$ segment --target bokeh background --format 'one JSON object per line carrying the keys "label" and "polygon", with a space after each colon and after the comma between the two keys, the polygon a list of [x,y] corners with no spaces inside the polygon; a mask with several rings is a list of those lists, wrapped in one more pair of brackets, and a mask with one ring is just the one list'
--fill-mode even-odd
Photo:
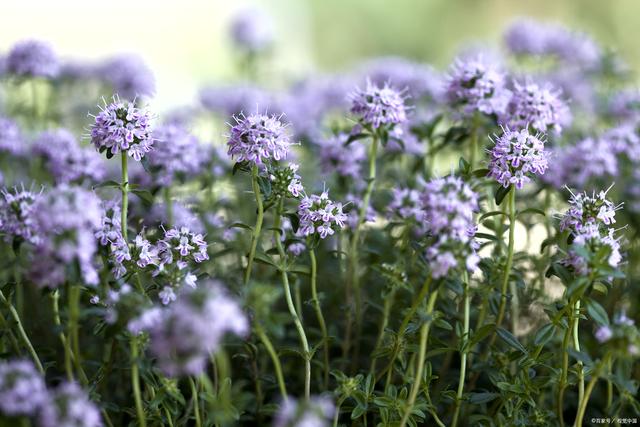
{"label": "bokeh background", "polygon": [[259,7],[274,20],[276,45],[261,73],[261,79],[274,84],[286,77],[293,78],[313,70],[342,70],[365,58],[382,55],[402,55],[444,68],[459,49],[472,41],[498,42],[502,29],[517,17],[526,16],[562,23],[570,27],[590,32],[603,46],[617,50],[633,70],[640,68],[640,51],[638,47],[640,2],[636,0],[575,0],[569,1],[547,0],[528,1],[496,0],[270,0],[263,1],[227,0],[134,0],[87,1],[83,0],[3,0],[0,6],[0,51],[5,52],[17,41],[26,38],[37,38],[50,41],[60,55],[67,58],[100,58],[122,52],[139,53],[154,71],[157,81],[156,108],[191,102],[200,86],[234,78],[237,63],[228,34],[229,20],[243,9]]}

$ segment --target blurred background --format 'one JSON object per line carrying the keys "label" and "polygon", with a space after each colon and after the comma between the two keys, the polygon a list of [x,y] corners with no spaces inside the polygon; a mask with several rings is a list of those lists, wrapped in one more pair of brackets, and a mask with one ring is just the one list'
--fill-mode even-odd
{"label": "blurred background", "polygon": [[246,9],[259,8],[273,20],[275,42],[267,63],[262,66],[260,78],[266,81],[282,81],[284,77],[298,77],[312,70],[343,70],[365,58],[383,55],[399,55],[430,63],[443,70],[461,47],[473,40],[498,44],[502,30],[517,17],[526,16],[564,24],[572,28],[589,32],[606,48],[615,48],[633,70],[640,66],[640,51],[637,47],[640,4],[637,0],[619,0],[607,2],[596,0],[565,1],[539,0],[532,2],[505,0],[319,0],[184,0],[180,1],[124,0],[97,1],[63,0],[53,2],[32,0],[7,0],[0,6],[0,52],[7,52],[16,41],[27,38],[48,39],[61,57],[96,59],[123,52],[140,54],[156,75],[157,88],[154,104],[160,109],[193,101],[199,87],[233,78],[238,63],[233,44],[229,42],[229,27],[232,17]]}

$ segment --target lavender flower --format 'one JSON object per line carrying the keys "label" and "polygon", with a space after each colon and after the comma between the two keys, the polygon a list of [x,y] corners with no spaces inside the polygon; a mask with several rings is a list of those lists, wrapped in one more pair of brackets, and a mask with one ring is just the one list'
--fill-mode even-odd
{"label": "lavender flower", "polygon": [[284,167],[277,167],[269,170],[269,179],[271,182],[271,193],[274,198],[298,198],[303,195],[304,190],[300,177],[297,172],[300,167],[294,163],[290,163]]}
{"label": "lavender flower", "polygon": [[[352,228],[352,229],[357,227],[359,220],[359,212],[361,208],[363,202],[362,197],[353,193],[348,193],[345,198],[346,202],[344,206],[345,208],[349,207],[347,214],[347,227]],[[370,203],[365,213],[364,223],[369,222],[375,222],[378,215],[378,213]],[[355,183],[359,184],[363,181]]]}
{"label": "lavender flower", "polygon": [[278,161],[286,158],[291,144],[289,137],[286,131],[286,126],[279,120],[282,118],[274,115],[270,116],[258,114],[253,114],[255,115],[235,117],[236,124],[231,129],[228,139],[228,154],[240,162],[246,161],[259,166],[263,166],[266,161],[273,160]]}
{"label": "lavender flower", "polygon": [[541,55],[546,53],[548,45],[547,30],[549,29],[544,24],[538,21],[529,19],[519,19],[508,26],[504,34],[504,40],[509,51],[517,55]]}
{"label": "lavender flower", "polygon": [[54,288],[64,283],[67,270],[69,266],[77,265],[79,269],[79,275],[85,284],[94,285],[98,283],[98,275],[93,264],[93,258],[97,249],[97,243],[93,233],[102,225],[102,209],[100,201],[94,193],[81,188],[62,185],[40,196],[33,205],[31,215],[35,227],[38,231],[40,238],[37,244],[31,272],[32,278],[38,285]]}
{"label": "lavender flower", "polygon": [[604,343],[613,337],[613,332],[609,326],[600,326],[597,330],[595,334],[595,336],[596,340],[600,343]]}
{"label": "lavender flower", "polygon": [[574,233],[578,233],[584,228],[593,225],[603,229],[615,223],[615,211],[621,209],[622,205],[614,205],[614,203],[607,199],[607,194],[611,187],[605,191],[594,192],[590,195],[586,192],[576,194],[570,191],[571,195],[569,202],[570,207],[564,214],[560,223],[560,231],[569,230]]}
{"label": "lavender flower", "polygon": [[431,239],[430,244],[426,251],[426,258],[431,267],[431,273],[434,278],[444,277],[453,269],[457,268],[460,262],[464,262],[464,268],[474,272],[480,259],[476,253],[477,245],[473,237],[476,231],[476,226],[473,220],[473,213],[478,210],[478,195],[463,181],[459,177],[449,176],[442,178],[436,178],[425,184],[422,197],[423,209],[423,219]]}
{"label": "lavender flower", "polygon": [[[194,232],[200,234],[205,232],[205,227],[199,217],[191,208],[191,204],[187,204],[176,201],[171,201],[171,211],[173,218],[172,225],[179,229],[185,227]],[[169,224],[168,212],[166,203],[155,203],[149,212],[145,212],[144,219],[145,224],[155,226],[165,226]]]}
{"label": "lavender flower", "polygon": [[25,40],[15,44],[7,56],[6,65],[8,73],[21,77],[37,77],[52,78],[56,77],[59,72],[60,65],[57,56],[50,45],[45,42],[34,40]]}
{"label": "lavender flower", "polygon": [[232,21],[230,31],[231,38],[238,47],[253,53],[260,52],[270,47],[273,42],[274,37],[271,19],[261,9],[246,9],[237,14]]}
{"label": "lavender flower", "polygon": [[49,398],[43,377],[38,373],[32,363],[24,360],[0,361],[0,413],[10,417],[19,416],[26,416],[31,417],[35,416],[42,406]]}
{"label": "lavender flower", "polygon": [[151,132],[151,116],[148,111],[136,107],[133,103],[122,101],[115,95],[112,103],[105,106],[95,118],[95,122],[92,126],[90,135],[91,141],[99,152],[106,152],[108,159],[120,152],[127,152],[128,156],[132,157],[139,162],[145,154],[152,150],[154,142]]}
{"label": "lavender flower", "polygon": [[13,156],[20,156],[24,154],[26,150],[26,147],[19,127],[13,120],[0,116],[0,153],[7,153]]}
{"label": "lavender flower", "polygon": [[615,230],[610,228],[602,230],[596,223],[590,222],[581,228],[573,233],[573,238],[572,247],[565,258],[561,260],[561,263],[573,269],[576,274],[581,276],[585,276],[589,275],[593,268],[591,260],[584,257],[581,252],[575,250],[576,246],[582,247],[591,254],[596,254],[600,253],[604,250],[608,250],[607,264],[612,268],[618,267],[622,260],[621,247],[619,240],[614,234]]}
{"label": "lavender flower", "polygon": [[99,427],[103,426],[99,410],[95,404],[90,401],[86,393],[77,383],[67,382],[58,386],[52,393],[50,400],[44,405],[38,418],[39,426],[44,427]]}
{"label": "lavender flower", "polygon": [[319,427],[328,426],[335,413],[335,407],[331,399],[321,396],[312,396],[308,402],[300,401],[290,397],[282,403],[274,419],[273,427]]}
{"label": "lavender flower", "polygon": [[548,154],[544,148],[544,141],[541,134],[534,135],[529,133],[528,129],[523,129],[519,131],[512,131],[508,128],[503,128],[503,134],[499,136],[495,135],[494,141],[495,145],[490,151],[489,175],[495,179],[505,188],[513,184],[519,189],[531,180],[530,175],[543,175],[548,167]]}
{"label": "lavender flower", "polygon": [[197,138],[181,126],[173,125],[164,125],[154,129],[154,148],[148,155],[149,164],[155,183],[159,186],[171,186],[175,179],[184,179],[195,176],[202,170],[206,158],[203,154],[204,149],[199,142]]}
{"label": "lavender flower", "polygon": [[500,123],[508,127],[518,129],[530,126],[534,131],[545,133],[553,130],[559,135],[563,128],[569,124],[571,120],[570,112],[566,104],[560,97],[560,92],[549,84],[539,85],[528,80],[523,85],[515,81],[512,97],[500,118]]}
{"label": "lavender flower", "polygon": [[158,270],[163,271],[168,265],[175,264],[181,270],[187,266],[189,261],[193,261],[199,263],[209,259],[207,251],[207,244],[202,235],[192,232],[187,227],[181,227],[180,229],[174,228],[165,231],[163,238],[157,243],[159,261]]}
{"label": "lavender flower", "polygon": [[388,207],[389,213],[393,216],[397,216],[402,219],[414,221],[417,223],[422,223],[424,219],[424,211],[422,203],[422,196],[419,191],[411,188],[402,187],[392,188],[392,199]]}
{"label": "lavender flower", "polygon": [[613,96],[609,103],[608,109],[611,116],[617,119],[628,120],[636,119],[640,117],[640,90],[636,89],[627,89],[618,92]]}
{"label": "lavender flower", "polygon": [[122,236],[121,227],[121,210],[119,204],[112,202],[108,202],[103,205],[104,213],[102,217],[102,225],[94,234],[100,245],[105,246],[108,250],[109,259],[114,277],[119,278],[123,277],[127,270],[124,263],[132,259],[128,243]]}
{"label": "lavender flower", "polygon": [[38,230],[33,221],[33,215],[34,205],[40,194],[25,190],[24,188],[18,190],[17,188],[12,191],[4,189],[0,201],[0,231],[5,234],[5,239],[19,238],[32,243],[37,243],[40,239]]}
{"label": "lavender flower", "polygon": [[407,119],[407,108],[405,105],[405,97],[402,91],[398,91],[392,87],[387,83],[380,87],[367,80],[365,89],[363,90],[358,88],[348,96],[352,103],[351,112],[358,115],[362,124],[370,126],[374,129],[384,126],[394,127],[394,125],[404,123]]}
{"label": "lavender flower", "polygon": [[79,183],[85,180],[92,182],[97,182],[102,180],[106,174],[104,165],[99,155],[93,149],[81,147],[75,137],[67,129],[58,129],[41,133],[36,140],[32,148],[33,153],[43,157],[47,169],[57,183]]}
{"label": "lavender flower", "polygon": [[600,137],[603,147],[601,148],[608,152],[612,152],[627,159],[634,164],[640,164],[640,136],[636,130],[636,125],[629,123],[623,123],[604,132]]}
{"label": "lavender flower", "polygon": [[468,117],[478,112],[488,115],[499,115],[503,113],[511,96],[511,92],[505,88],[505,76],[498,68],[484,61],[480,55],[476,59],[457,59],[451,67],[446,86],[446,98],[450,106],[463,116]]}
{"label": "lavender flower", "polygon": [[318,142],[321,169],[323,173],[335,173],[342,177],[354,179],[358,179],[360,175],[362,163],[367,157],[365,146],[358,141],[354,141],[346,145],[349,135],[341,133],[328,138],[323,138]]}
{"label": "lavender flower", "polygon": [[322,239],[334,234],[336,230],[344,229],[347,215],[342,212],[342,203],[336,203],[330,200],[328,194],[328,190],[324,190],[320,196],[316,195],[306,196],[302,199],[298,207],[298,214],[300,221],[298,234],[302,236],[310,236],[316,233]]}
{"label": "lavender flower", "polygon": [[159,368],[169,376],[196,375],[202,372],[206,365],[209,355],[217,351],[225,334],[230,333],[242,336],[248,333],[249,327],[247,318],[237,303],[225,293],[219,283],[212,281],[196,289],[185,288],[173,303],[161,309],[153,308],[152,315],[153,322],[144,322],[137,320],[129,324],[130,330],[146,330],[150,337],[150,351],[156,357]]}
{"label": "lavender flower", "polygon": [[257,111],[258,107],[266,111],[274,111],[279,110],[277,101],[274,95],[261,88],[246,84],[231,86],[220,86],[204,88],[200,92],[200,102],[205,109],[222,114],[225,116],[235,116],[240,115],[246,112]]}
{"label": "lavender flower", "polygon": [[131,54],[124,54],[112,58],[107,61],[100,67],[99,72],[103,79],[107,81],[111,86],[114,93],[127,100],[133,100],[141,96],[152,96],[155,92],[155,78],[152,71],[139,56]]}

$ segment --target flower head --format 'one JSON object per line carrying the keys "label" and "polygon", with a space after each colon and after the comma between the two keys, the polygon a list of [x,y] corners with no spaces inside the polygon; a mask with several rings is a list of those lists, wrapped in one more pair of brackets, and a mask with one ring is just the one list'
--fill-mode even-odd
{"label": "flower head", "polygon": [[555,89],[549,84],[539,85],[530,81],[523,83],[515,82],[512,96],[506,108],[499,120],[503,125],[511,128],[520,129],[528,126],[536,132],[546,133],[552,130],[559,134],[562,130],[571,120],[569,108],[560,97],[560,91]]}
{"label": "flower head", "polygon": [[301,197],[304,191],[300,176],[297,172],[300,166],[294,163],[290,163],[284,167],[276,167],[268,171],[271,184],[271,195],[277,198],[297,198]]}
{"label": "flower head", "polygon": [[153,149],[148,155],[149,165],[156,184],[160,186],[170,186],[177,179],[184,179],[195,176],[201,171],[206,160],[204,153],[205,149],[196,137],[187,131],[184,127],[176,125],[163,125],[154,129],[154,144]]}
{"label": "flower head", "polygon": [[12,191],[4,189],[0,198],[0,231],[5,234],[5,239],[14,238],[19,238],[32,243],[37,243],[39,240],[38,230],[33,221],[33,213],[34,205],[40,194],[28,191],[23,188],[20,190],[16,188]]}
{"label": "flower head", "polygon": [[80,146],[76,138],[67,129],[58,129],[41,133],[36,140],[32,148],[34,154],[42,156],[46,168],[57,183],[79,183],[85,180],[92,182],[97,182],[103,179],[106,174],[105,168],[101,158],[94,150]]}
{"label": "flower head", "polygon": [[128,156],[132,157],[139,162],[145,154],[152,150],[154,142],[151,131],[151,114],[147,111],[137,107],[131,102],[122,101],[114,95],[113,102],[105,106],[95,117],[95,122],[92,126],[90,135],[91,141],[99,152],[106,152],[107,157],[109,158],[121,152],[127,152]]}
{"label": "flower head", "polygon": [[366,87],[364,90],[357,88],[349,97],[352,103],[351,112],[359,116],[360,121],[364,124],[376,129],[382,126],[392,126],[403,123],[407,120],[407,108],[405,104],[405,97],[402,92],[395,89],[387,83],[380,87],[367,80]]}
{"label": "flower head", "polygon": [[489,175],[495,179],[505,188],[513,184],[519,189],[531,180],[530,175],[543,175],[548,166],[548,154],[545,150],[543,137],[539,134],[530,134],[527,128],[517,131],[512,131],[508,128],[503,128],[503,134],[493,139],[495,145],[490,151]]}
{"label": "flower head", "polygon": [[97,406],[89,400],[87,393],[77,384],[72,382],[66,382],[61,384],[51,393],[51,397],[47,403],[43,407],[38,417],[39,425],[43,427],[99,427],[103,426],[99,410]]}
{"label": "flower head", "polygon": [[42,406],[49,398],[43,377],[38,373],[32,363],[24,360],[0,361],[0,413],[10,417],[19,416],[26,416],[31,417],[35,416]]}
{"label": "flower head", "polygon": [[237,14],[231,23],[230,34],[234,42],[238,47],[251,52],[258,52],[263,51],[269,47],[273,42],[274,37],[273,26],[270,18],[261,9],[246,9]]}
{"label": "flower head", "polygon": [[26,146],[19,127],[13,120],[0,116],[0,153],[4,152],[15,156],[19,156],[24,154],[26,150]]}
{"label": "flower head", "polygon": [[451,107],[458,111],[463,116],[471,116],[477,112],[489,115],[498,115],[503,112],[510,98],[511,92],[505,88],[505,76],[498,68],[484,61],[480,56],[476,58],[464,60],[458,58],[452,65],[446,86],[446,97]]}
{"label": "flower head", "polygon": [[27,40],[16,43],[8,54],[6,66],[9,73],[20,77],[38,77],[53,78],[57,76],[60,68],[59,59],[49,44],[45,42],[34,40]]}
{"label": "flower head", "polygon": [[241,115],[246,112],[255,111],[259,107],[262,109],[274,111],[278,110],[275,95],[259,87],[245,84],[237,85],[208,87],[202,89],[199,94],[200,102],[205,109],[227,116],[234,116]]}
{"label": "flower head", "polygon": [[[610,268],[614,268],[618,267],[622,260],[621,247],[619,238],[615,236],[615,230],[611,228],[603,229],[599,227],[596,223],[590,222],[585,226],[574,232],[572,246],[569,250],[567,256],[561,260],[561,263],[573,269],[576,274],[582,276],[586,276],[590,274],[594,267],[594,255],[602,254],[603,252],[607,254],[605,261]],[[584,251],[592,255],[588,257],[584,257]],[[576,247],[582,247],[582,251],[576,250]]]}
{"label": "flower head", "polygon": [[334,234],[336,230],[344,229],[347,216],[342,210],[342,203],[336,203],[329,199],[328,190],[326,190],[320,195],[305,196],[301,201],[298,207],[298,214],[300,221],[298,230],[298,234],[302,236],[310,236],[317,233],[322,239]]}
{"label": "flower head", "polygon": [[131,54],[122,54],[114,57],[108,60],[100,67],[99,72],[102,78],[110,84],[114,93],[123,98],[128,100],[132,100],[142,96],[152,96],[155,92],[155,78],[152,71],[139,56]]}
{"label": "flower head", "polygon": [[404,220],[411,220],[417,223],[422,223],[424,219],[424,211],[422,201],[422,195],[420,191],[415,189],[404,187],[397,187],[392,189],[392,199],[388,207],[389,213],[394,216],[397,216]]}
{"label": "flower head", "polygon": [[320,159],[320,165],[323,173],[335,173],[342,177],[356,179],[360,177],[361,168],[361,164],[367,157],[365,146],[358,141],[354,141],[346,145],[349,135],[342,133],[331,137],[321,139],[318,144]]}
{"label": "flower head", "polygon": [[258,114],[252,114],[254,115],[235,117],[236,124],[231,127],[228,142],[228,154],[240,162],[246,161],[261,167],[268,161],[273,160],[278,161],[286,158],[291,144],[285,125],[280,120],[281,116],[270,116]]}
{"label": "flower head", "polygon": [[607,198],[607,194],[610,188],[605,191],[593,192],[590,196],[586,191],[584,192],[575,194],[569,190],[571,194],[569,201],[570,206],[563,216],[560,223],[560,231],[569,230],[577,234],[581,229],[591,225],[595,225],[600,228],[605,228],[616,223],[615,214],[617,210],[621,209],[622,205],[616,205]]}
{"label": "flower head", "polygon": [[297,400],[290,397],[282,403],[279,410],[275,416],[273,427],[323,427],[328,426],[336,410],[332,400],[326,397],[318,396],[313,396],[306,402]]}
{"label": "flower head", "polygon": [[127,270],[124,263],[132,259],[128,243],[122,235],[121,228],[121,210],[119,204],[112,202],[106,202],[103,207],[102,226],[93,234],[100,245],[106,247],[108,251],[108,258],[112,268],[112,272],[116,278],[123,277]]}

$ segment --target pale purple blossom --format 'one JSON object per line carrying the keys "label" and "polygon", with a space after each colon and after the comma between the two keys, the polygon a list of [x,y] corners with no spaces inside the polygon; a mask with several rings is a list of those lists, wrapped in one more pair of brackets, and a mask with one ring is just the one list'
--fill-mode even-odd
{"label": "pale purple blossom", "polygon": [[[620,238],[615,236],[615,230],[611,228],[602,229],[597,223],[590,222],[578,230],[573,232],[573,240],[572,245],[584,247],[590,253],[595,254],[605,248],[609,251],[607,262],[611,268],[617,268],[622,260]],[[584,276],[589,275],[592,270],[592,266],[590,260],[586,259],[578,252],[570,248],[566,256],[560,263],[572,268],[577,275]]]}
{"label": "pale purple blossom", "polygon": [[337,231],[346,227],[347,216],[343,211],[343,207],[342,203],[332,201],[329,197],[328,190],[324,190],[319,196],[314,194],[310,196],[306,196],[301,200],[297,211],[300,221],[298,232],[299,236],[310,236],[317,234],[322,239],[332,235]]}
{"label": "pale purple blossom", "polygon": [[155,78],[151,70],[139,55],[131,54],[122,54],[106,60],[99,68],[98,72],[101,77],[110,84],[114,93],[123,98],[132,101],[138,97],[151,96],[155,94]]}
{"label": "pale purple blossom", "polygon": [[26,147],[27,147],[20,129],[16,122],[9,118],[0,116],[0,153],[7,153],[14,156],[22,156],[26,151]]}
{"label": "pale purple blossom", "polygon": [[341,133],[327,138],[322,138],[318,140],[320,166],[323,173],[335,173],[342,177],[353,179],[359,178],[361,173],[362,163],[367,157],[366,148],[360,141],[356,141],[346,144],[349,137],[348,134]]}
{"label": "pale purple blossom", "polygon": [[182,126],[169,124],[156,127],[153,133],[154,140],[153,149],[147,156],[149,163],[149,169],[156,185],[161,186],[170,186],[177,180],[184,180],[198,175],[202,170],[207,159],[205,155],[206,150],[197,138]]}
{"label": "pale purple blossom", "polygon": [[365,89],[355,88],[357,89],[348,96],[351,101],[351,113],[357,115],[362,124],[370,126],[375,129],[385,126],[392,127],[395,125],[403,123],[407,120],[407,107],[405,104],[406,97],[403,91],[398,91],[387,83],[382,86],[378,86],[367,80]]}
{"label": "pale purple blossom", "polygon": [[39,193],[22,189],[16,188],[12,190],[3,189],[0,199],[0,231],[5,235],[5,239],[19,238],[32,243],[36,243],[40,240],[39,231],[36,227],[33,220],[33,214],[34,204],[39,197]]}
{"label": "pale purple blossom", "polygon": [[305,191],[301,182],[301,178],[298,174],[299,165],[290,162],[287,166],[273,168],[268,171],[272,194],[277,198],[298,198],[302,196]]}
{"label": "pale purple blossom", "polygon": [[291,142],[286,127],[281,121],[281,116],[270,116],[259,114],[235,117],[236,124],[232,126],[228,138],[228,154],[238,162],[246,161],[257,166],[263,166],[265,162],[282,160],[286,158],[290,148]]}
{"label": "pale purple blossom", "polygon": [[43,377],[36,370],[34,366],[30,361],[22,360],[0,361],[0,412],[8,417],[21,416],[34,417],[42,406],[48,401],[49,397]]}
{"label": "pale purple blossom", "polygon": [[604,343],[613,337],[613,332],[609,326],[604,325],[599,327],[596,331],[595,336],[596,340],[600,343]]}
{"label": "pale purple blossom", "polygon": [[272,20],[262,9],[250,8],[238,12],[233,18],[230,28],[230,34],[232,39],[236,46],[249,52],[254,53],[261,52],[270,47],[274,40],[274,30]]}
{"label": "pale purple blossom", "polygon": [[598,227],[603,229],[616,223],[615,215],[617,210],[622,209],[622,204],[616,205],[607,198],[607,194],[611,187],[605,191],[594,192],[590,195],[586,192],[574,193],[569,190],[571,194],[569,201],[569,208],[562,217],[560,224],[560,231],[569,230],[573,232],[578,232],[583,228],[594,224]]}
{"label": "pale purple blossom", "polygon": [[282,402],[278,411],[275,416],[272,427],[326,427],[330,425],[330,422],[334,415],[336,410],[334,403],[330,398],[323,396],[313,396],[307,401],[297,400],[291,397]]}
{"label": "pale purple blossom", "polygon": [[88,395],[78,384],[71,382],[66,382],[59,385],[51,392],[51,396],[47,403],[43,406],[38,418],[38,426],[43,427],[101,427],[103,424],[98,407],[94,403],[90,401]]}
{"label": "pale purple blossom", "polygon": [[58,75],[60,68],[59,60],[49,43],[36,40],[25,40],[17,43],[13,46],[8,55],[6,61],[7,73],[21,77],[35,77],[54,78]]}

